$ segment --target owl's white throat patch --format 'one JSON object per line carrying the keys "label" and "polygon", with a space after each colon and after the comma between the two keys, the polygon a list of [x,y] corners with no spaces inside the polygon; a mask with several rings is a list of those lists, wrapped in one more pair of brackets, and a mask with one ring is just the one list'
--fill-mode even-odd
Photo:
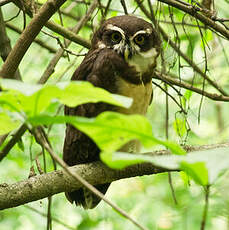
{"label": "owl's white throat patch", "polygon": [[128,60],[128,64],[135,67],[137,72],[143,73],[147,72],[151,65],[156,62],[156,57],[158,56],[158,52],[157,51],[154,47],[149,50],[145,52],[138,52],[132,56],[133,57]]}

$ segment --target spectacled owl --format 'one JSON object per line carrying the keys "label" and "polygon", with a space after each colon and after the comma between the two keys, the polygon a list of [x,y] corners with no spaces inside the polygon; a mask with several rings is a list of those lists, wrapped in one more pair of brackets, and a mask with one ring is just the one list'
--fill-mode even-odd
{"label": "spectacled owl", "polygon": [[[133,98],[133,103],[128,109],[102,103],[90,103],[81,105],[74,108],[65,107],[65,114],[75,116],[94,117],[105,111],[114,111],[126,114],[145,114],[152,98],[152,75],[156,65],[156,58],[158,57],[160,49],[160,40],[155,30],[151,24],[140,18],[133,16],[126,15],[111,18],[105,21],[93,36],[91,48],[80,65],[73,74],[72,80],[88,81],[97,87],[103,88],[112,93],[123,95]],[[100,150],[96,144],[86,135],[67,123],[63,155],[64,161],[70,166],[78,164],[91,162],[99,160],[99,156]],[[67,193],[66,196],[71,203],[75,202],[76,205],[81,205],[86,209],[95,207],[100,201],[100,199],[84,187],[79,190]],[[121,151],[132,152],[138,152],[140,146],[137,141],[131,141],[122,147]],[[107,191],[109,184],[96,185],[96,188],[104,194]]]}

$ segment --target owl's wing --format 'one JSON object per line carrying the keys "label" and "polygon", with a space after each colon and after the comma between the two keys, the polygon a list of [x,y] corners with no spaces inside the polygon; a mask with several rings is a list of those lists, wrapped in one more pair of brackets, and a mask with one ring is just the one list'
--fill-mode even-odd
{"label": "owl's wing", "polygon": [[[112,61],[113,57],[119,58],[115,52],[109,49],[105,49],[101,50],[90,51],[86,56],[81,64],[72,76],[72,80],[76,80],[87,81],[98,87],[104,88],[113,93],[115,92],[115,66]],[[99,159],[99,150],[95,143],[89,138],[84,134],[79,131],[70,125],[67,125],[66,132],[64,147],[64,153],[63,158],[66,163],[71,166],[77,164],[90,162],[95,161]],[[94,117],[103,112],[107,110],[112,110],[112,106],[104,103],[88,103],[72,108],[65,106],[65,115],[78,116],[90,117]]]}
{"label": "owl's wing", "polygon": [[[116,89],[115,82],[115,73],[118,71],[114,62],[114,58],[117,62],[121,61],[118,56],[114,51],[107,49],[90,51],[85,58],[73,75],[72,80],[77,80],[88,81],[95,86],[99,87],[104,88],[113,93],[115,93]],[[63,158],[66,163],[70,166],[82,163],[86,163],[94,161],[99,160],[99,153],[100,151],[97,145],[87,136],[72,126],[67,123],[63,154]],[[72,108],[65,106],[65,114],[68,115],[75,116],[94,117],[103,112],[107,110],[111,110],[114,108],[112,106],[104,103],[88,103]],[[86,189],[82,188],[82,189],[69,193],[65,193],[70,202],[74,202],[74,200],[77,205],[81,205],[85,208],[93,208],[99,203],[100,199]],[[109,184],[104,184],[95,187],[105,194]]]}

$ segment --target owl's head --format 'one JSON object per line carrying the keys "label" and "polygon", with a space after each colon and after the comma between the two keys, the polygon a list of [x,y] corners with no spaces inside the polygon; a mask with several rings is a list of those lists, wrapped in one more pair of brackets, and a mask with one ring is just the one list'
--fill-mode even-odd
{"label": "owl's head", "polygon": [[99,49],[107,48],[112,49],[116,51],[118,55],[122,56],[130,65],[135,65],[136,67],[142,69],[138,71],[144,71],[150,64],[155,62],[160,50],[160,40],[156,32],[150,23],[140,18],[134,16],[126,15],[124,16],[119,16],[111,18],[105,21],[93,37],[92,42],[92,48],[95,49],[101,48]]}

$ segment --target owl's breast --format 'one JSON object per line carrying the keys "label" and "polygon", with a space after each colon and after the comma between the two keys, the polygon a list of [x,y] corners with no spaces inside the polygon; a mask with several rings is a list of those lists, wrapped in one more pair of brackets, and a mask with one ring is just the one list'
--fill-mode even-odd
{"label": "owl's breast", "polygon": [[[127,81],[120,77],[119,77],[116,83],[117,85],[117,93],[124,96],[130,97],[134,100],[130,108],[126,109],[127,108],[118,107],[117,111],[121,113],[128,114],[138,114],[145,115],[147,111],[149,105],[151,101],[152,93],[152,85],[151,81],[145,84],[144,83],[140,84],[134,84]],[[139,141],[137,140],[133,140],[122,146],[122,148],[118,150],[121,151],[133,153],[140,152],[141,145]]]}
{"label": "owl's breast", "polygon": [[127,108],[129,109],[118,107],[118,112],[126,114],[140,114],[145,115],[147,111],[147,109],[150,103],[152,95],[152,85],[151,81],[145,84],[144,83],[140,84],[134,84],[127,81],[120,77],[119,77],[116,83],[117,85],[117,94],[118,94],[129,97],[133,99],[133,102],[130,108]]}

